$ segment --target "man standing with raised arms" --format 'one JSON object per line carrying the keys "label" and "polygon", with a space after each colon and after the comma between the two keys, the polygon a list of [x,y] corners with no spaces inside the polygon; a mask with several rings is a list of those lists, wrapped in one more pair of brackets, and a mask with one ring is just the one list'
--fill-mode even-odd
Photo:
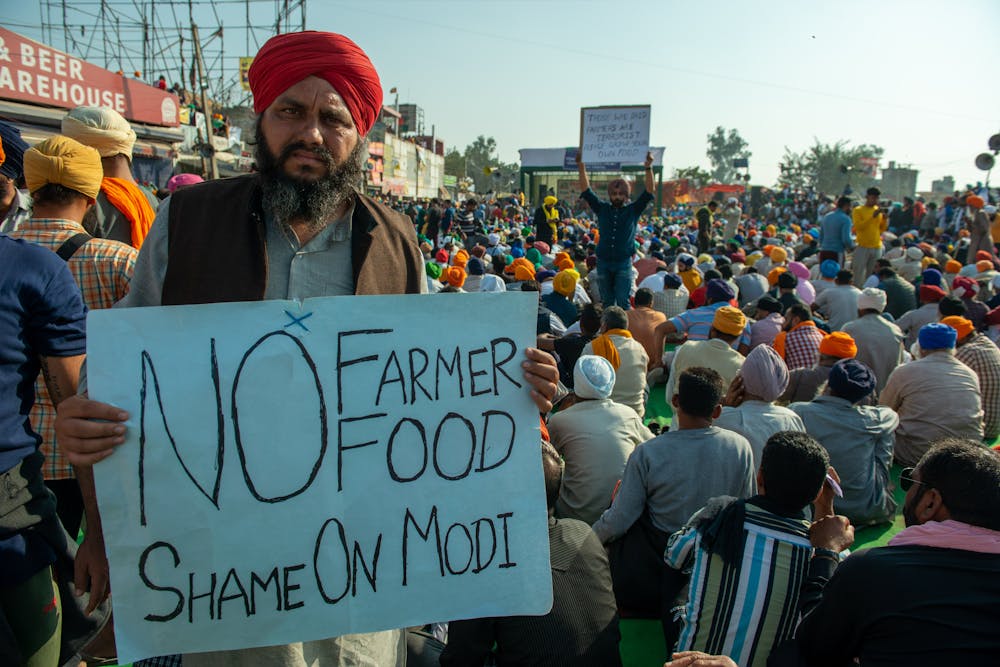
{"label": "man standing with raised arms", "polygon": [[[377,72],[366,54],[350,38],[331,33],[310,31],[275,36],[257,54],[248,76],[258,117],[256,155],[259,173],[195,185],[175,193],[161,207],[139,255],[130,293],[121,306],[147,306],[283,299],[356,294],[415,294],[427,290],[422,258],[409,219],[355,190],[363,175],[365,136],[381,110],[382,88]],[[406,657],[403,631],[393,630],[274,647],[185,655],[185,665],[280,665],[284,667],[402,664]],[[74,396],[59,411],[56,436],[73,464],[90,465],[110,455],[124,440],[126,413],[116,407]],[[559,372],[549,355],[530,348],[523,366],[531,395],[541,412],[550,410]]]}
{"label": "man standing with raised arms", "polygon": [[599,238],[596,252],[600,294],[604,308],[615,304],[628,311],[632,272],[631,260],[635,250],[635,240],[639,218],[653,198],[654,184],[652,167],[653,157],[651,152],[647,153],[644,165],[644,191],[635,202],[629,202],[631,187],[628,181],[618,177],[608,183],[608,201],[600,200],[591,188],[581,150],[577,154],[580,187],[582,191],[581,197],[587,202],[598,221]]}

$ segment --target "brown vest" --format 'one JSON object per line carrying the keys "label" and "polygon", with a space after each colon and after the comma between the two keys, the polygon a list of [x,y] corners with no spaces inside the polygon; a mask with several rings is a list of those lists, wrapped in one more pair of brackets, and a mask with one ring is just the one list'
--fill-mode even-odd
{"label": "brown vest", "polygon": [[[170,305],[263,300],[268,278],[265,226],[258,175],[247,175],[200,184],[179,190],[171,196],[169,206],[169,239],[168,262],[162,293],[162,305]],[[351,241],[355,293],[361,295],[419,293],[422,260],[413,227],[408,218],[359,193],[355,199]]]}

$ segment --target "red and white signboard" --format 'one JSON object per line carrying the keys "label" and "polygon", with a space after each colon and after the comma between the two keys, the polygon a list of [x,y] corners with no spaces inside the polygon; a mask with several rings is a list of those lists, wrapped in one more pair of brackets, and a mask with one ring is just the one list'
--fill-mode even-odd
{"label": "red and white signboard", "polygon": [[163,126],[177,126],[179,105],[176,95],[101,68],[0,27],[0,99],[5,99],[70,109],[79,106],[101,106],[115,109],[130,121]]}

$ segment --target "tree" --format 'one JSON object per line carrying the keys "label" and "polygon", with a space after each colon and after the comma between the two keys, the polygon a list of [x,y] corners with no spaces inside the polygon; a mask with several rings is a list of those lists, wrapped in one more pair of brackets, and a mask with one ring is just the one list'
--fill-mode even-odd
{"label": "tree", "polygon": [[675,168],[672,178],[675,180],[689,179],[697,187],[701,187],[713,182],[713,177],[709,172],[697,166],[690,166],[692,167]]}
{"label": "tree", "polygon": [[[480,134],[474,142],[466,147],[463,155],[465,162],[464,167],[468,176],[474,180],[476,192],[480,194],[508,189],[509,185],[513,182],[519,167],[516,163],[501,163],[496,155],[497,151],[497,145],[493,137],[486,137]],[[491,169],[489,175],[485,171],[486,167]]]}
{"label": "tree", "polygon": [[707,136],[708,147],[706,152],[711,164],[711,178],[720,183],[731,183],[736,180],[737,171],[733,166],[734,159],[748,159],[752,154],[748,149],[748,144],[740,135],[736,129],[727,130],[721,126],[717,126],[714,132]]}
{"label": "tree", "polygon": [[445,155],[445,174],[458,177],[465,175],[466,163],[465,158],[461,152],[455,147],[450,147]]}
{"label": "tree", "polygon": [[862,161],[868,158],[880,159],[885,150],[877,145],[863,144],[852,147],[847,140],[843,140],[830,144],[824,144],[814,138],[814,145],[799,153],[793,152],[786,146],[781,165],[782,174],[779,178],[778,187],[788,184],[794,189],[814,188],[818,191],[833,196],[842,193],[848,187],[855,192],[865,190],[875,182],[873,175],[867,171],[867,165]]}

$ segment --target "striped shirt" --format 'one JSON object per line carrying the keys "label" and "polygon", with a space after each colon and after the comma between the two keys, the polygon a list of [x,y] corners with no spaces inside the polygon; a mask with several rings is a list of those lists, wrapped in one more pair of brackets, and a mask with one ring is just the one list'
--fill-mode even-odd
{"label": "striped shirt", "polygon": [[969,339],[956,348],[955,357],[975,372],[979,379],[984,420],[984,440],[993,441],[1000,433],[1000,348],[985,335],[973,332]]}
{"label": "striped shirt", "polygon": [[725,499],[715,499],[709,507],[693,517],[689,524],[671,536],[665,555],[666,564],[676,569],[691,569],[691,579],[687,601],[683,609],[683,626],[677,651],[699,650],[712,654],[726,654],[742,667],[765,667],[772,648],[791,638],[797,625],[800,587],[807,573],[811,552],[808,520],[780,517],[748,502],[745,506],[742,558],[731,566],[726,564],[720,555],[710,553],[702,546],[697,524],[715,518],[706,511]]}
{"label": "striped shirt", "polygon": [[[84,302],[90,310],[109,308],[127,293],[138,251],[130,246],[115,241],[94,238],[88,241],[68,260],[68,267],[81,291]],[[74,477],[72,467],[55,445],[54,423],[56,414],[43,379],[40,375],[35,385],[36,399],[30,417],[32,427],[42,438],[41,448],[45,458],[43,474],[45,480],[69,479]],[[86,231],[79,223],[70,220],[50,218],[33,218],[8,235],[57,251],[62,244],[74,235]]]}
{"label": "striped shirt", "polygon": [[[667,320],[673,324],[679,333],[685,333],[688,340],[708,340],[716,310],[722,307],[732,305],[727,302],[718,302],[689,310]],[[735,349],[740,345],[750,346],[751,337],[750,326],[747,324],[742,335],[731,345]]]}

